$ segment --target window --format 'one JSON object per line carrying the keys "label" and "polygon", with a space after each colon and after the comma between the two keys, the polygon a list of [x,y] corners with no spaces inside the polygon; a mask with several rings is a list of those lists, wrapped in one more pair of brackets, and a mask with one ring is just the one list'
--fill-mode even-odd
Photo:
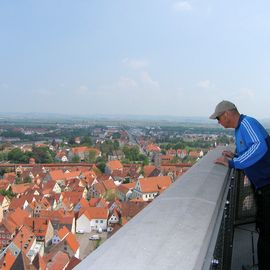
{"label": "window", "polygon": [[100,220],[100,223],[103,223],[103,220]]}
{"label": "window", "polygon": [[98,220],[94,221],[97,223],[98,223]]}

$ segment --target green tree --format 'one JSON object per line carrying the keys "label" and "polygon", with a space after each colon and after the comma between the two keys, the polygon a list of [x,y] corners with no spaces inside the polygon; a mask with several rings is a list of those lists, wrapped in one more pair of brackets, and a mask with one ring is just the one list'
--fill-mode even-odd
{"label": "green tree", "polygon": [[6,137],[13,137],[23,139],[27,138],[27,136],[21,132],[20,131],[8,130],[3,132],[2,131],[1,136]]}
{"label": "green tree", "polygon": [[130,182],[130,178],[128,177],[127,176],[123,182],[123,184],[131,183]]}
{"label": "green tree", "polygon": [[70,145],[74,145],[75,143],[75,137],[71,137],[70,139],[69,137],[68,144]]}
{"label": "green tree", "polygon": [[0,169],[0,177],[4,175],[4,174],[8,172],[8,169],[4,168],[2,169]]}
{"label": "green tree", "polygon": [[56,140],[54,138],[51,143],[54,147],[57,145]]}
{"label": "green tree", "polygon": [[5,152],[0,152],[0,161],[7,161],[8,159],[8,154]]}
{"label": "green tree", "polygon": [[117,149],[115,149],[116,145],[111,141],[107,141],[103,142],[103,143],[99,145],[99,147],[102,153],[106,156],[108,156],[108,153],[112,152],[112,151]]}
{"label": "green tree", "polygon": [[71,163],[79,163],[80,161],[80,157],[78,155],[74,155],[76,156],[73,156],[71,161],[73,162]]}
{"label": "green tree", "polygon": [[137,146],[130,147],[125,145],[123,148],[123,151],[125,155],[125,158],[131,161],[138,161],[139,159],[139,147]]}
{"label": "green tree", "polygon": [[15,184],[20,184],[21,182],[21,180],[19,176],[16,176],[15,179]]}
{"label": "green tree", "polygon": [[145,165],[147,165],[149,164],[149,160],[147,156],[141,153],[138,146],[133,146],[131,147],[126,145],[123,147],[123,151],[125,155],[125,160],[124,158],[123,163],[126,163],[139,162]]}
{"label": "green tree", "polygon": [[225,135],[220,135],[222,136],[218,136],[217,141],[218,144],[229,144],[230,142],[230,141],[229,137]]}
{"label": "green tree", "polygon": [[180,141],[173,146],[172,148],[176,150],[179,149],[184,149],[186,147],[186,143],[185,142],[181,140],[182,141]]}
{"label": "green tree", "polygon": [[174,156],[170,162],[172,164],[176,164],[180,162],[180,158],[176,156]]}
{"label": "green tree", "polygon": [[92,146],[93,144],[91,138],[88,136],[84,136],[81,140],[81,145],[88,146]]}
{"label": "green tree", "polygon": [[52,163],[54,162],[54,158],[55,156],[54,152],[49,149],[49,148],[45,146],[46,147],[36,147],[34,146],[32,150],[32,156],[36,161],[38,163]]}
{"label": "green tree", "polygon": [[2,189],[1,188],[0,193],[2,196],[6,196],[10,199],[13,199],[11,198],[15,197],[15,195],[12,191],[11,186],[8,190],[4,190]]}
{"label": "green tree", "polygon": [[114,140],[113,143],[113,149],[115,150],[119,150],[120,147],[119,142],[118,140]]}
{"label": "green tree", "polygon": [[139,154],[139,160],[143,162],[141,163],[144,165],[149,165],[149,160],[147,156],[143,154]]}
{"label": "green tree", "polygon": [[120,139],[121,135],[119,132],[116,132],[112,134],[112,139]]}
{"label": "green tree", "polygon": [[113,194],[115,193],[110,190],[107,190],[105,193],[104,197],[106,200],[107,201],[112,202],[110,201],[114,201],[115,194]]}
{"label": "green tree", "polygon": [[96,161],[96,165],[99,170],[103,173],[105,172],[106,162],[107,161],[105,157],[103,156],[99,157],[97,157]]}
{"label": "green tree", "polygon": [[27,176],[23,179],[23,183],[31,183],[32,181],[31,177],[30,176]]}
{"label": "green tree", "polygon": [[15,148],[13,149],[9,152],[7,157],[10,162],[15,163],[28,163],[28,155],[24,153],[18,148]]}
{"label": "green tree", "polygon": [[87,154],[85,160],[85,161],[90,163],[94,163],[96,159],[96,151],[94,150],[90,150]]}

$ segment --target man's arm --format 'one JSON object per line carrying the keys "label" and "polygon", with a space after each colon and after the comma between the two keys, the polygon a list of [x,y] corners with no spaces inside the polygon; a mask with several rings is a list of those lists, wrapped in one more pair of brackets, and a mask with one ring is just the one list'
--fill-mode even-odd
{"label": "man's arm", "polygon": [[241,132],[243,136],[244,137],[242,137],[245,142],[246,147],[245,151],[241,153],[238,157],[236,157],[229,161],[229,166],[235,168],[240,169],[244,169],[251,166],[261,159],[264,155],[266,152],[268,148],[265,140],[266,136],[265,130],[260,127],[258,122],[245,119],[244,119],[241,124]]}

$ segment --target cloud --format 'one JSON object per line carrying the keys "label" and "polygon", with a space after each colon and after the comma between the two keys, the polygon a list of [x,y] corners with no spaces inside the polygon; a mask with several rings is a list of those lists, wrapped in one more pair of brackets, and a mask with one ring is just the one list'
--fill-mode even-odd
{"label": "cloud", "polygon": [[137,86],[137,82],[133,79],[128,77],[121,77],[119,80],[118,85],[117,83],[118,87],[128,89],[133,88]]}
{"label": "cloud", "polygon": [[191,11],[192,9],[192,5],[187,1],[177,1],[179,2],[175,2],[173,5],[173,9],[178,12]]}
{"label": "cloud", "polygon": [[141,80],[143,84],[152,86],[158,88],[159,88],[159,85],[158,81],[153,80],[150,75],[147,71],[146,71],[142,73],[141,76]]}
{"label": "cloud", "polygon": [[255,91],[251,89],[245,88],[243,88],[238,91],[238,95],[244,97],[244,98],[248,98],[253,99],[255,96]]}
{"label": "cloud", "polygon": [[[93,93],[93,99],[106,105],[106,110],[108,109],[107,113],[121,113],[117,110],[125,111],[129,113],[138,113],[138,110],[142,112],[146,109],[150,110],[149,105],[146,104],[151,100],[158,100],[157,103],[161,103],[165,98],[167,94],[162,92],[158,81],[154,80],[151,76],[148,71],[138,72],[132,76],[126,76],[122,75],[116,82],[98,87],[98,91],[95,93]],[[110,109],[110,103],[118,104],[115,107]]]}
{"label": "cloud", "polygon": [[122,61],[123,64],[128,67],[134,69],[141,69],[148,66],[148,62],[144,60],[140,59],[134,59],[124,58]]}
{"label": "cloud", "polygon": [[213,88],[214,86],[214,85],[210,80],[206,79],[206,80],[199,81],[197,84],[198,87],[205,89]]}
{"label": "cloud", "polygon": [[80,85],[78,89],[76,90],[76,94],[84,95],[89,93],[89,90],[88,86],[84,85]]}
{"label": "cloud", "polygon": [[45,89],[40,89],[42,88],[35,90],[36,91],[32,92],[43,97],[50,97],[54,96],[55,92],[51,90]]}

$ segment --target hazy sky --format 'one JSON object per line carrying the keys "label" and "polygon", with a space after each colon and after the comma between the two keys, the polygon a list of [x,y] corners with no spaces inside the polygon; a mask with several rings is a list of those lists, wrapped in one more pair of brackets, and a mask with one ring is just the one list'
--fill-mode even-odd
{"label": "hazy sky", "polygon": [[230,0],[223,1],[207,0],[180,1],[175,0],[6,0],[0,0],[0,87],[1,99],[0,112],[41,112],[79,114],[116,114],[194,116],[210,116],[218,100],[227,99],[234,101],[241,112],[261,118],[270,117],[270,20],[269,15],[270,1]]}

